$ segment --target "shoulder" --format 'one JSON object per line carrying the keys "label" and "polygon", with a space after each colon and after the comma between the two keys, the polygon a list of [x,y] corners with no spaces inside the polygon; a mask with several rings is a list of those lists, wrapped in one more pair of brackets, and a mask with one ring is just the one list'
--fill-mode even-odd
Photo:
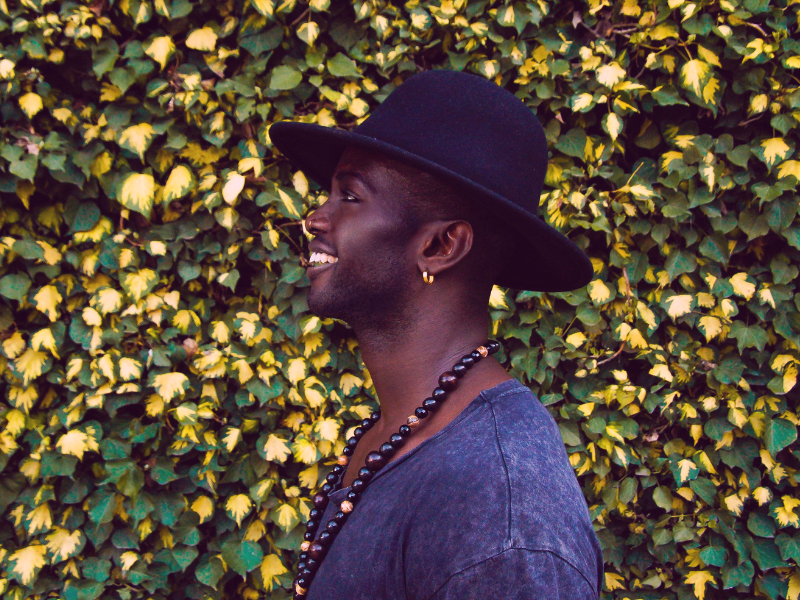
{"label": "shoulder", "polygon": [[447,557],[447,565],[437,561],[440,572],[427,574],[434,580],[456,573],[492,556],[514,549],[556,557],[578,571],[596,590],[602,560],[585,501],[570,464],[556,423],[535,395],[516,379],[482,392],[480,400],[459,424],[416,457],[421,475],[412,486],[421,493],[411,501],[419,520],[407,530],[414,542],[409,545],[408,557],[412,562],[423,561],[431,549],[437,557]]}
{"label": "shoulder", "polygon": [[517,599],[596,600],[600,592],[579,570],[559,556],[549,552],[515,548],[510,548],[478,562],[452,575],[430,596],[428,600],[465,600],[491,598]]}

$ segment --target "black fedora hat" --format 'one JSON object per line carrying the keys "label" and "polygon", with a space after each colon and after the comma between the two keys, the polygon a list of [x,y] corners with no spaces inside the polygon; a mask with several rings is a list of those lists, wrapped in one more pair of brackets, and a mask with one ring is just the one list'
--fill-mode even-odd
{"label": "black fedora hat", "polygon": [[585,286],[592,278],[592,264],[580,248],[537,216],[537,210],[546,169],[548,152],[543,129],[531,110],[510,92],[480,77],[460,72],[436,70],[415,74],[392,92],[365,121],[350,132],[307,123],[281,122],[273,124],[269,131],[271,141],[290,161],[325,189],[330,190],[332,175],[345,148],[352,146],[373,150],[440,177],[462,190],[502,227],[507,227],[514,248],[501,268],[496,283],[505,287],[550,292],[569,291]]}

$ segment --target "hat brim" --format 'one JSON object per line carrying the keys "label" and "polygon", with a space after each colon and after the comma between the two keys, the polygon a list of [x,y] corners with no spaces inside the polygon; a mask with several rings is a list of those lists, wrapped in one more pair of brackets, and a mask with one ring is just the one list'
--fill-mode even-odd
{"label": "hat brim", "polygon": [[279,122],[272,125],[269,131],[270,140],[289,160],[324,189],[330,191],[333,174],[345,149],[350,146],[373,150],[437,176],[462,189],[477,201],[488,200],[493,216],[509,227],[509,233],[513,233],[512,253],[499,269],[496,284],[515,289],[548,292],[562,292],[576,290],[588,284],[593,276],[592,264],[584,252],[565,236],[536,216],[531,214],[507,199],[480,185],[429,160],[377,139],[354,132],[297,122]]}

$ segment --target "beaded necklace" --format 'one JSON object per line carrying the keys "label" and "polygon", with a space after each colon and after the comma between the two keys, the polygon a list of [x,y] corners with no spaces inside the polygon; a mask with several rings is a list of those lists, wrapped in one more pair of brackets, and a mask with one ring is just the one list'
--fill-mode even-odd
{"label": "beaded necklace", "polygon": [[438,379],[439,384],[407,420],[377,451],[370,452],[365,459],[365,465],[359,471],[339,509],[315,540],[315,536],[328,503],[328,493],[332,491],[344,472],[360,439],[380,418],[380,411],[373,412],[370,417],[363,420],[348,440],[341,456],[319,491],[313,498],[314,509],[310,511],[298,564],[298,574],[294,581],[294,600],[305,600],[312,581],[331,545],[347,520],[354,507],[367,488],[371,479],[406,442],[412,431],[420,425],[421,421],[439,408],[449,392],[455,389],[458,381],[477,362],[500,349],[500,343],[490,339],[485,345],[480,346],[460,359],[450,370],[441,374]]}

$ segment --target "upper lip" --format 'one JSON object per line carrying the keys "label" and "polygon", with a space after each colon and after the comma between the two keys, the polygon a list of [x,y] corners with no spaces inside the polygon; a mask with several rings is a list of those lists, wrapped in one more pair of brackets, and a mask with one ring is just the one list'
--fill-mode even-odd
{"label": "upper lip", "polygon": [[337,256],[334,251],[329,248],[323,244],[316,241],[314,241],[309,244],[309,250],[311,253],[316,252],[327,254],[331,256],[336,257]]}

